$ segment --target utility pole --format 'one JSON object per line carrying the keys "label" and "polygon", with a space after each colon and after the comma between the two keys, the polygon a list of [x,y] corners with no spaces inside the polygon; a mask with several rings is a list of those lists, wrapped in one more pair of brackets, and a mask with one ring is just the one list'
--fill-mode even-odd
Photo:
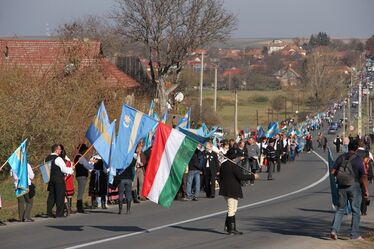
{"label": "utility pole", "polygon": [[[369,134],[370,132],[370,126],[369,128],[371,119],[370,110],[370,101],[369,97],[370,93],[369,89],[367,87],[366,93],[366,97],[367,97],[366,101],[367,117],[367,133],[365,134]],[[365,130],[366,132],[366,129]]]}
{"label": "utility pole", "polygon": [[284,108],[285,106],[284,118],[286,121],[287,117],[287,100],[285,96],[284,101]]}
{"label": "utility pole", "polygon": [[217,108],[217,83],[218,69],[216,65],[215,70],[215,74],[214,89],[214,111],[216,114]]}
{"label": "utility pole", "polygon": [[363,82],[359,81],[359,96],[358,113],[358,134],[361,138],[362,134],[362,83]]}
{"label": "utility pole", "polygon": [[267,111],[268,115],[268,125],[270,122],[270,109],[268,107],[268,113]]}
{"label": "utility pole", "polygon": [[258,117],[259,118],[258,114],[258,110],[256,110],[256,127],[258,127],[259,123]]}
{"label": "utility pole", "polygon": [[235,117],[234,123],[235,137],[238,133],[238,94],[236,89],[235,92]]}
{"label": "utility pole", "polygon": [[346,134],[346,106],[345,108],[346,103],[344,100],[343,109],[343,139],[345,138]]}
{"label": "utility pole", "polygon": [[201,65],[200,82],[200,101],[199,105],[200,109],[200,120],[202,117],[202,106],[203,90],[203,79],[204,63],[204,53],[202,50],[201,59]]}

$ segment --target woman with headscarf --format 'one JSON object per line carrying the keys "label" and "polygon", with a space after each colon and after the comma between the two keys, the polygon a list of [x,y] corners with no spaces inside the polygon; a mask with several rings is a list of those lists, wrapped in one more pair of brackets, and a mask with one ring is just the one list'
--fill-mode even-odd
{"label": "woman with headscarf", "polygon": [[225,229],[230,236],[231,234],[240,235],[243,233],[236,230],[236,222],[235,215],[237,210],[238,204],[238,199],[243,197],[241,185],[241,181],[246,180],[254,180],[254,174],[247,175],[243,174],[241,168],[235,164],[233,160],[235,160],[237,156],[236,149],[230,148],[225,156],[229,159],[222,163],[219,172],[219,176],[220,180],[219,182],[220,186],[219,195],[222,195],[225,199],[227,203],[228,210],[225,222]]}

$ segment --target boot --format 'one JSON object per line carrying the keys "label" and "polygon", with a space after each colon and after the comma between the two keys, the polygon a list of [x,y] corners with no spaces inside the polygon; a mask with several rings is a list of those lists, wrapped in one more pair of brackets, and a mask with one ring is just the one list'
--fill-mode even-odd
{"label": "boot", "polygon": [[81,200],[77,200],[77,212],[80,213],[85,213],[84,209],[83,208],[83,201]]}
{"label": "boot", "polygon": [[96,202],[96,198],[95,197],[91,197],[91,209],[96,209],[97,205]]}
{"label": "boot", "polygon": [[224,231],[228,231],[228,222],[229,224],[228,219],[228,214],[226,214],[225,224],[224,227]]}
{"label": "boot", "polygon": [[102,197],[101,199],[101,203],[102,209],[107,209],[106,202],[106,201],[105,197]]}
{"label": "boot", "polygon": [[121,202],[123,201],[119,201],[119,209],[118,214],[121,214],[122,210],[123,203]]}
{"label": "boot", "polygon": [[135,189],[133,192],[132,190],[133,199],[134,203],[140,203],[140,202],[137,195],[137,191]]}
{"label": "boot", "polygon": [[228,217],[226,217],[227,227],[227,234],[230,235],[235,234],[233,233],[233,229],[234,223],[233,225],[232,219],[233,217],[226,216]]}
{"label": "boot", "polygon": [[72,205],[72,198],[68,198],[69,213],[72,214],[76,213],[75,212],[74,210],[73,212]]}
{"label": "boot", "polygon": [[127,201],[127,208],[126,213],[129,214],[130,214],[131,206],[131,201]]}
{"label": "boot", "polygon": [[235,214],[232,218],[231,216],[232,228],[232,233],[235,235],[242,235],[243,233],[239,231],[236,230],[236,223]]}

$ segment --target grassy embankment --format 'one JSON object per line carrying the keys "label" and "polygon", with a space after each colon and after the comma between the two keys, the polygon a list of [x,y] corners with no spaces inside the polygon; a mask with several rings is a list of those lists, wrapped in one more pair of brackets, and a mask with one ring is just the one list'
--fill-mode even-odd
{"label": "grassy embankment", "polygon": [[[259,125],[263,125],[266,129],[268,124],[268,118],[270,121],[283,120],[285,116],[284,106],[284,102],[277,112],[275,109],[272,113],[272,102],[275,97],[280,96],[285,96],[287,100],[287,117],[297,118],[296,112],[297,110],[301,113],[313,111],[305,103],[302,99],[302,93],[299,94],[299,106],[297,99],[298,95],[296,91],[284,91],[280,90],[276,91],[238,91],[238,129],[247,128],[256,128],[257,122],[256,111],[258,111],[258,121]],[[217,96],[217,113],[220,119],[221,125],[226,129],[233,130],[234,126],[235,100],[234,92],[228,91],[218,91]],[[213,102],[214,91],[209,90],[205,90],[203,94],[203,102],[206,101],[211,105]],[[267,114],[270,109],[270,115]]]}

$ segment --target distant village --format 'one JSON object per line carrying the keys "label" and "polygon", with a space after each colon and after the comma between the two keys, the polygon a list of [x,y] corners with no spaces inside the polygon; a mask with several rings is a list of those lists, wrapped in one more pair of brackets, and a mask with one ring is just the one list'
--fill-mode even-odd
{"label": "distant village", "polygon": [[[201,68],[204,70],[204,88],[212,88],[215,70],[217,70],[218,84],[218,90],[231,90],[235,89],[250,90],[266,90],[296,87],[302,85],[305,59],[311,53],[327,54],[335,58],[336,62],[330,70],[336,73],[349,75],[353,64],[363,47],[364,42],[357,40],[334,40],[330,42],[336,46],[315,46],[311,48],[308,39],[297,39],[267,40],[254,44],[249,44],[243,48],[221,48],[216,45],[209,48],[199,49],[190,53],[189,57],[184,66],[184,88],[193,88],[198,86]],[[110,87],[116,87],[128,89],[133,89],[151,86],[149,64],[147,59],[141,56],[136,56],[130,51],[131,56],[123,53],[107,56],[102,52],[102,45],[100,41],[88,39],[73,39],[69,41],[57,39],[20,39],[0,39],[0,65],[15,66],[22,69],[26,69],[34,74],[48,76],[57,69],[64,75],[70,74],[77,70],[81,70],[90,65],[97,65],[101,67],[103,85]]]}

